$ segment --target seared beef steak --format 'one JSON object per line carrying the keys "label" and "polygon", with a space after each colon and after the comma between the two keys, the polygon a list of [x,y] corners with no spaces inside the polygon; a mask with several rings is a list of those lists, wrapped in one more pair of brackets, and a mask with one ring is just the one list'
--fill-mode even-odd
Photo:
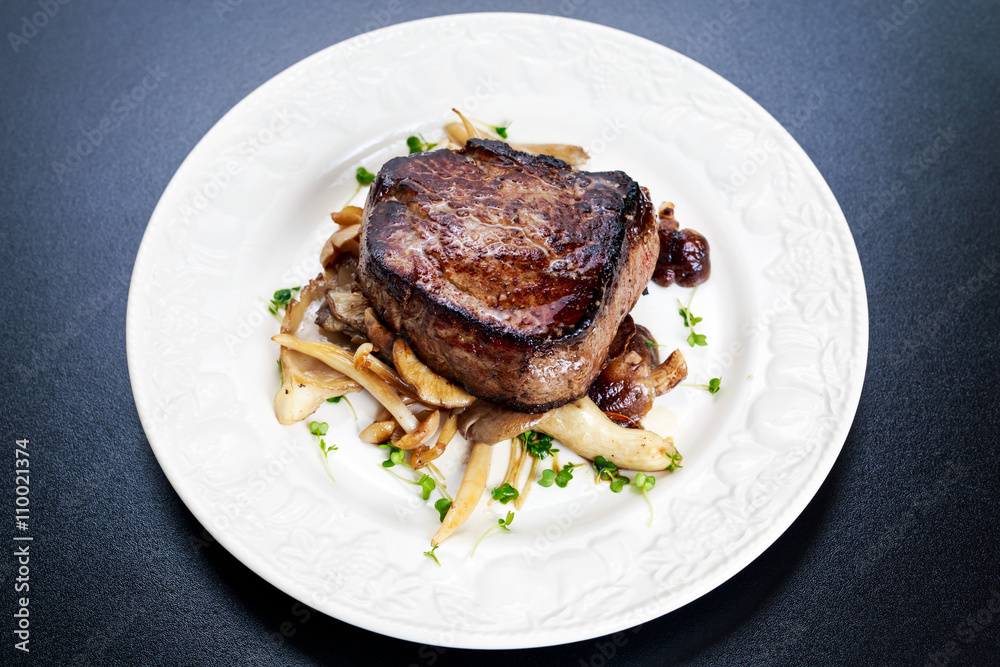
{"label": "seared beef steak", "polygon": [[391,159],[378,174],[365,205],[360,243],[359,284],[382,321],[405,338],[428,367],[462,385],[472,394],[519,411],[541,412],[582,397],[599,371],[619,325],[643,291],[655,267],[659,245],[654,212],[645,190],[623,172],[582,172],[551,156],[535,156],[515,150],[503,142],[473,139],[458,151],[442,150]]}

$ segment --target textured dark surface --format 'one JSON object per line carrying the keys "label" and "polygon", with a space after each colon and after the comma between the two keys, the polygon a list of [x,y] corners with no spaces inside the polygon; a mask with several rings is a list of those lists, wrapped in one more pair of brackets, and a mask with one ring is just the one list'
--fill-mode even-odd
{"label": "textured dark surface", "polygon": [[[0,117],[5,145],[0,170],[0,271],[4,457],[0,502],[13,508],[13,440],[29,437],[32,469],[31,655],[13,650],[13,520],[0,556],[2,664],[195,664],[574,665],[913,664],[991,665],[1000,661],[1000,600],[998,418],[1000,259],[1000,15],[996,2],[856,0],[774,4],[737,0],[602,3],[571,0],[549,10],[631,31],[691,55],[747,92],[791,131],[827,179],[855,234],[868,288],[872,338],[867,379],[855,422],[839,460],[815,499],[781,539],[741,573],[693,604],[618,637],[518,653],[444,651],[378,636],[307,610],[254,575],[216,544],[198,545],[204,533],[165,480],[148,446],[131,399],[124,348],[126,286],[145,225],[171,175],[204,133],[241,98],[279,71],[325,46],[379,25],[444,13],[481,10],[540,11],[534,3],[425,2],[421,3],[239,2],[7,1],[0,10],[2,33],[19,32],[43,4],[59,10],[24,42],[0,44]],[[108,117],[99,146],[63,173],[51,165]],[[127,108],[120,99],[148,76],[144,99]]]}

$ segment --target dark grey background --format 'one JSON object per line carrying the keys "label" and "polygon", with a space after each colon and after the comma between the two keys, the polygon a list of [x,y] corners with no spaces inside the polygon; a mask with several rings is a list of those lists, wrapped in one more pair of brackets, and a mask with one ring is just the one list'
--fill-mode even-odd
{"label": "dark grey background", "polygon": [[[13,650],[13,546],[0,549],[2,664],[384,664],[388,665],[631,664],[997,664],[1000,642],[1000,581],[997,444],[1000,241],[1000,8],[996,2],[933,0],[786,3],[722,0],[660,2],[572,0],[557,4],[449,1],[410,3],[235,0],[154,2],[7,0],[0,16],[0,120],[5,144],[0,169],[0,270],[3,411],[0,420],[1,507],[13,508],[14,438],[30,438],[32,469],[31,654]],[[744,571],[700,600],[619,637],[515,653],[439,650],[378,636],[304,609],[253,574],[209,538],[172,491],[149,449],[132,401],[126,367],[124,327],[128,278],[146,223],[167,182],[190,150],[225,112],[267,79],[311,53],[382,23],[474,10],[542,11],[602,23],[637,34],[692,56],[740,87],[789,128],[826,178],[854,231],[868,287],[872,342],[864,394],[844,451],[818,495],[784,536]],[[94,150],[65,171],[54,166],[108,115],[118,119]],[[125,115],[115,112],[114,101],[141,82],[151,67],[162,79]],[[23,24],[47,6],[51,14],[34,33]]]}

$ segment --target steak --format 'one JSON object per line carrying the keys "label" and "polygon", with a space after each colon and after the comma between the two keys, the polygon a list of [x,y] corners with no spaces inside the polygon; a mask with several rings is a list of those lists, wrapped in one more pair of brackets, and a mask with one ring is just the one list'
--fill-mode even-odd
{"label": "steak", "polygon": [[357,276],[362,290],[383,322],[406,340],[428,367],[464,387],[470,394],[521,412],[542,412],[584,396],[602,366],[617,329],[644,290],[655,267],[659,246],[655,216],[647,192],[623,172],[579,172],[555,157],[523,153],[500,141],[472,139],[461,150],[440,150],[391,159],[379,172],[369,193],[363,215]]}

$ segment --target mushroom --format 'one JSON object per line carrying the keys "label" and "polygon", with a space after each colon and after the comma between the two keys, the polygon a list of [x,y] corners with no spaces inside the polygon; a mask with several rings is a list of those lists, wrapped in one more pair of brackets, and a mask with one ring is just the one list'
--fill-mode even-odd
{"label": "mushroom", "polygon": [[407,343],[402,338],[397,338],[392,348],[393,361],[396,369],[401,378],[414,387],[419,398],[425,404],[448,408],[463,407],[467,406],[474,402],[475,398],[450,381],[437,374],[420,361]]}
{"label": "mushroom", "polygon": [[459,489],[451,506],[445,516],[443,522],[431,540],[431,546],[434,547],[448,539],[454,532],[461,525],[467,520],[485,492],[492,455],[492,447],[488,444],[481,442],[474,442],[464,475]]}
{"label": "mushroom", "polygon": [[301,352],[317,359],[354,380],[370,392],[378,402],[387,408],[400,426],[408,433],[415,431],[419,425],[417,418],[410,411],[393,388],[366,368],[355,368],[355,359],[349,352],[333,344],[305,341],[301,340],[290,334],[278,334],[271,339],[286,347]]}
{"label": "mushroom", "polygon": [[391,438],[393,432],[397,425],[394,420],[386,420],[382,421],[374,421],[359,434],[359,439],[364,442],[371,444],[380,444],[385,442]]}
{"label": "mushroom", "polygon": [[374,356],[372,343],[366,343],[359,346],[354,354],[353,361],[355,368],[368,371],[406,397],[416,400],[418,399],[415,389],[399,377],[395,370]]}
{"label": "mushroom", "polygon": [[371,341],[374,345],[375,349],[386,354],[390,354],[397,336],[381,323],[372,308],[366,308],[364,315],[364,319],[365,331]]}
{"label": "mushroom", "polygon": [[588,396],[540,415],[520,413],[479,401],[463,412],[459,420],[459,427],[466,438],[494,443],[511,438],[526,430],[535,430],[548,434],[572,451],[592,461],[596,456],[603,456],[620,467],[646,472],[664,470],[681,459],[669,437],[665,439],[649,430],[624,428],[612,422]]}
{"label": "mushroom", "polygon": [[686,377],[687,370],[684,358],[679,350],[675,350],[663,364],[659,363],[658,347],[652,335],[645,327],[635,324],[631,316],[627,316],[622,322],[610,347],[605,364],[588,389],[588,394],[601,410],[619,424],[637,428],[641,419],[651,409],[654,399],[670,390]]}
{"label": "mushroom", "polygon": [[601,455],[620,467],[645,472],[665,470],[681,459],[670,438],[663,438],[649,430],[623,428],[610,420],[588,396],[574,402],[546,412],[537,424],[536,429],[553,437],[569,449],[589,460]]}
{"label": "mushroom", "polygon": [[436,410],[422,412],[418,417],[419,422],[418,427],[413,431],[401,436],[398,440],[393,443],[396,447],[405,450],[411,450],[421,445],[435,433],[436,433],[440,422],[440,413]]}
{"label": "mushroom", "polygon": [[665,361],[652,371],[649,378],[651,384],[657,396],[659,396],[673,389],[676,385],[687,377],[687,367],[685,359],[679,349],[675,350]]}
{"label": "mushroom", "polygon": [[[281,365],[282,383],[275,397],[274,408],[279,423],[290,424],[301,420],[313,413],[326,399],[361,390],[361,385],[350,377],[308,356],[282,347],[279,357]],[[309,305],[321,297],[326,286],[322,274],[305,286],[299,295],[299,299],[291,302],[286,309],[281,327],[282,333],[289,334],[297,330]]]}
{"label": "mushroom", "polygon": [[359,293],[327,290],[325,298],[333,317],[348,325],[359,332],[365,332],[364,312],[370,305],[364,295]]}
{"label": "mushroom", "polygon": [[341,211],[331,212],[331,219],[339,225],[343,229],[360,224],[362,220],[363,212],[363,208],[356,206],[346,206]]}
{"label": "mushroom", "polygon": [[463,436],[470,440],[476,440],[491,443],[495,443],[510,439],[525,431],[533,429],[540,421],[545,414],[531,414],[518,412],[484,401],[478,401],[462,412],[458,420],[458,427]]}
{"label": "mushroom", "polygon": [[411,465],[414,470],[418,470],[427,465],[443,454],[446,448],[450,443],[457,432],[458,412],[453,410],[447,418],[435,443],[432,447],[422,444],[415,448],[411,456]]}
{"label": "mushroom", "polygon": [[[502,141],[509,144],[512,148],[535,155],[549,155],[562,160],[575,167],[583,165],[590,157],[581,146],[562,144],[520,144],[507,141],[501,137],[495,136],[490,138]],[[447,124],[445,128],[448,137],[459,146],[463,146],[471,138],[483,138],[482,133],[460,114],[463,122],[455,122]]]}

